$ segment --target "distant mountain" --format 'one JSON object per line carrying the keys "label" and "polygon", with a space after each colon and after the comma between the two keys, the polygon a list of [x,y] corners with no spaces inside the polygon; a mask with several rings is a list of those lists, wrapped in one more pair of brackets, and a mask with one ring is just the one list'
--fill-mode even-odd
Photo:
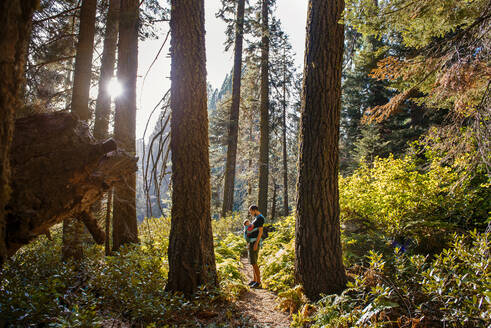
{"label": "distant mountain", "polygon": [[233,76],[231,71],[229,74],[227,74],[220,88],[221,89],[213,89],[213,88],[209,83],[208,86],[208,111],[211,112],[216,110],[217,109],[217,105],[227,94],[231,94],[232,92],[232,78]]}

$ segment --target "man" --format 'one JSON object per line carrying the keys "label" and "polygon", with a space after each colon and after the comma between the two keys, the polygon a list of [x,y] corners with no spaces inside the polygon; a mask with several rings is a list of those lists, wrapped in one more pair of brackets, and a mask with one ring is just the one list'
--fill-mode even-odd
{"label": "man", "polygon": [[249,208],[249,213],[254,217],[254,221],[252,223],[254,227],[254,231],[248,235],[249,238],[255,240],[248,244],[248,255],[249,261],[253,268],[254,275],[253,280],[248,284],[253,288],[261,288],[261,284],[260,273],[259,268],[257,263],[260,243],[261,238],[263,234],[263,227],[265,219],[263,215],[259,211],[258,207],[255,205],[251,205]]}

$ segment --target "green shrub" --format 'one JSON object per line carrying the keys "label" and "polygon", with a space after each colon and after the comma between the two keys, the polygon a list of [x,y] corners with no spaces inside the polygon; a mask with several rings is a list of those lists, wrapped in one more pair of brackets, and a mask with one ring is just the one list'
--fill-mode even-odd
{"label": "green shrub", "polygon": [[240,263],[241,254],[246,247],[246,243],[242,236],[238,236],[230,233],[223,239],[215,242],[215,253],[217,265],[217,271],[221,289],[226,291],[226,297],[232,300],[237,299],[242,292],[246,290],[244,283],[244,278],[239,269],[241,264]]}
{"label": "green shrub", "polygon": [[452,327],[486,327],[491,315],[491,261],[489,255],[489,233],[471,233],[468,239],[462,235],[453,237],[452,248],[446,249],[432,261],[420,255],[407,256],[403,255],[396,255],[386,258],[372,251],[369,256],[370,266],[355,276],[354,281],[349,283],[347,289],[339,296],[334,295],[326,296],[317,304],[317,313],[313,319],[313,327],[391,327],[396,322],[401,326],[415,327],[438,326],[446,325]]}
{"label": "green shrub", "polygon": [[177,324],[192,327],[196,325],[195,313],[210,311],[224,299],[234,299],[245,289],[239,269],[240,256],[245,246],[242,237],[225,232],[215,239],[215,246],[220,289],[201,288],[191,300],[165,291],[168,270],[167,251],[170,229],[170,218],[152,218],[144,220],[139,227],[141,245],[128,245],[121,247],[120,251],[109,256],[104,256],[101,247],[96,245],[86,245],[84,259],[78,263],[61,261],[62,232],[60,227],[53,230],[53,242],[42,237],[21,249],[12,259],[7,262],[0,274],[0,326],[19,326],[42,325],[56,327],[101,327],[105,319],[116,319],[128,322],[135,326],[160,326]]}
{"label": "green shrub", "polygon": [[275,231],[270,232],[268,238],[264,240],[263,245],[260,251],[259,262],[262,272],[262,281],[265,287],[276,292],[283,292],[295,286],[294,269],[295,243],[294,239],[295,227],[295,220],[294,216],[289,216],[278,222],[274,225]]}
{"label": "green shrub", "polygon": [[461,322],[468,326],[484,326],[491,318],[491,263],[490,250],[491,242],[489,233],[478,234],[474,231],[469,234],[470,244],[464,236],[455,236],[451,248],[445,250],[437,256],[430,267],[422,275],[422,284],[423,292],[430,297],[431,301],[441,305],[441,309],[445,309],[442,319],[456,325]]}
{"label": "green shrub", "polygon": [[491,210],[491,199],[489,195],[489,183],[476,183],[475,179],[456,172],[450,167],[440,166],[435,160],[426,171],[419,170],[413,157],[408,156],[402,159],[396,159],[391,156],[387,158],[376,158],[371,166],[363,164],[351,176],[339,179],[340,192],[341,220],[345,227],[355,223],[362,226],[362,233],[375,231],[382,234],[386,239],[404,237],[413,241],[416,245],[415,249],[424,254],[440,252],[446,245],[449,233],[464,229],[483,228]]}
{"label": "green shrub", "polygon": [[231,233],[237,233],[241,231],[243,226],[243,220],[246,218],[238,213],[232,213],[231,215],[223,217],[217,220],[212,220],[213,230],[215,240],[220,240],[224,238]]}

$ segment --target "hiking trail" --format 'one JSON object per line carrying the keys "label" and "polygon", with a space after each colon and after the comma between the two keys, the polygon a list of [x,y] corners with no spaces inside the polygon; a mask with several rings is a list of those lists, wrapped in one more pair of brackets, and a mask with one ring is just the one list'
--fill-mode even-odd
{"label": "hiking trail", "polygon": [[[237,306],[245,316],[250,317],[255,326],[263,328],[271,328],[275,327],[282,328],[290,327],[290,322],[289,315],[276,309],[276,295],[267,289],[256,289],[250,288],[248,291],[244,292],[240,299],[236,302]],[[248,262],[247,258],[241,258],[241,267],[240,269],[246,280],[246,283],[252,280],[253,276],[252,267]]]}

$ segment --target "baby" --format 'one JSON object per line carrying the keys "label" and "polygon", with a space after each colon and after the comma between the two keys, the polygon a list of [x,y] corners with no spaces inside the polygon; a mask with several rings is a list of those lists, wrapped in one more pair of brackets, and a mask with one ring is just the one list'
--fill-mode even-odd
{"label": "baby", "polygon": [[251,242],[255,241],[256,238],[250,238],[249,239],[248,234],[252,233],[254,229],[254,225],[250,223],[249,219],[245,219],[243,223],[244,227],[244,237],[247,243],[251,243]]}

